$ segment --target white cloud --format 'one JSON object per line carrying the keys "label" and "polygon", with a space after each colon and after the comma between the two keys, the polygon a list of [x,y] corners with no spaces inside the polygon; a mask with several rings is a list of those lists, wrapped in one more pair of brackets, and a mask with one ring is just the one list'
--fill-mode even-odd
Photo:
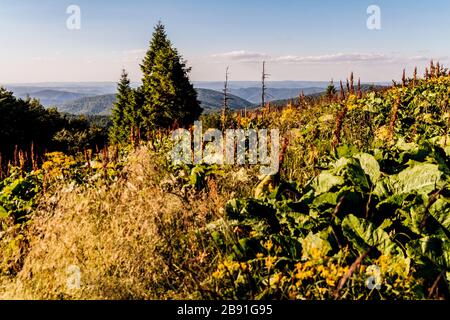
{"label": "white cloud", "polygon": [[388,61],[392,58],[384,54],[377,54],[373,53],[369,54],[353,53],[350,54],[338,53],[335,54],[322,55],[308,56],[298,56],[292,55],[275,57],[273,60],[277,62],[296,63],[353,63],[357,62]]}
{"label": "white cloud", "polygon": [[[345,64],[364,63],[368,64],[373,63],[406,63],[423,62],[431,59],[432,57],[422,55],[412,56],[407,56],[396,53],[385,54],[383,53],[340,53],[321,55],[310,55],[306,56],[298,55],[270,55],[263,53],[244,51],[246,50],[238,50],[229,52],[211,55],[210,58],[216,61],[218,60],[223,61],[223,60],[230,61],[247,63],[260,62],[264,60],[271,62],[289,64],[324,64],[328,63],[339,64]],[[445,60],[449,57],[438,57],[434,60]]]}
{"label": "white cloud", "polygon": [[215,59],[228,60],[242,62],[258,62],[264,59],[268,59],[271,57],[270,56],[264,53],[253,52],[249,51],[241,50],[236,50],[238,51],[234,51],[223,53],[215,54],[211,55],[211,58]]}

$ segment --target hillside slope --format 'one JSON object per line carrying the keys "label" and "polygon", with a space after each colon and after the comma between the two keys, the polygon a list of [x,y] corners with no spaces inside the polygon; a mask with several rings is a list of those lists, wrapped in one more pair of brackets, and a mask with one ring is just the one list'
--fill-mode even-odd
{"label": "hillside slope", "polygon": [[[222,108],[223,104],[223,93],[221,92],[209,89],[204,89],[198,88],[200,89],[196,89],[198,93],[198,99],[201,103],[201,105],[205,110],[205,112],[212,111]],[[252,105],[252,103],[238,96],[229,93],[228,98],[229,98],[228,103],[229,108],[233,110],[241,109]]]}
{"label": "hillside slope", "polygon": [[42,90],[30,93],[24,93],[16,95],[20,98],[26,98],[29,96],[33,98],[38,99],[41,103],[43,105],[47,107],[58,106],[72,100],[78,99],[86,96],[86,94],[82,93],[73,92],[57,90],[50,89]]}
{"label": "hillside slope", "polygon": [[81,114],[88,115],[110,115],[113,105],[116,100],[116,94],[107,94],[103,95],[91,97],[86,97],[74,100],[66,103],[57,108],[61,112],[79,115]]}
{"label": "hillside slope", "polygon": [[[308,95],[316,93],[323,92],[324,88],[319,87],[297,88],[273,88],[269,87],[266,92],[266,101],[271,101],[291,98],[296,97],[303,91],[305,95]],[[248,88],[244,88],[230,89],[230,92],[233,94],[243,98],[255,104],[259,104],[261,101],[261,87],[250,87]]]}
{"label": "hillside slope", "polygon": [[[73,114],[96,115],[110,115],[113,105],[116,100],[115,94],[108,94],[104,95],[89,97],[85,97],[67,102],[58,107],[58,111]],[[211,112],[222,107],[223,103],[223,94],[217,91],[208,89],[196,89],[198,93],[198,99],[205,110],[204,112]],[[229,97],[229,106],[232,110],[241,109],[251,105],[250,102],[237,96],[230,94]]]}

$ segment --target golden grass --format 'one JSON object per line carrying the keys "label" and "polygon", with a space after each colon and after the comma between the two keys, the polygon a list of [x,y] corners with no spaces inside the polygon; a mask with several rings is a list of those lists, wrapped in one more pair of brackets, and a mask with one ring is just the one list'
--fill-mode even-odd
{"label": "golden grass", "polygon": [[[217,215],[218,194],[212,202],[205,195],[195,200],[195,208],[175,194],[166,193],[160,188],[157,181],[160,174],[156,155],[143,147],[131,156],[125,169],[125,176],[112,185],[97,188],[81,187],[71,190],[63,187],[53,195],[47,196],[33,219],[29,239],[29,250],[21,270],[13,280],[3,279],[0,289],[0,299],[161,299],[175,297],[194,298],[201,294],[200,284],[207,278],[213,267],[211,263],[212,257],[203,238],[195,231],[204,226],[212,216]],[[71,289],[67,284],[73,276],[73,265],[81,271],[81,289]]]}

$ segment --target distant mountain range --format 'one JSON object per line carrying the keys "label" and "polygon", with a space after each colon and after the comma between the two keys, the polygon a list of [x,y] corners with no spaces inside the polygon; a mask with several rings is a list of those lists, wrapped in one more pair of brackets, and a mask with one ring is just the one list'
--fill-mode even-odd
{"label": "distant mountain range", "polygon": [[69,92],[50,89],[45,90],[37,91],[29,93],[28,92],[19,94],[15,94],[20,98],[24,99],[30,97],[37,99],[41,102],[42,105],[47,106],[58,106],[63,104],[68,101],[77,99],[88,96],[84,93]]}
{"label": "distant mountain range", "polygon": [[[298,97],[302,91],[307,95],[322,92],[326,89],[322,88],[316,87],[309,87],[307,88],[267,88],[265,96],[265,101],[269,102],[277,100]],[[262,100],[262,89],[259,87],[250,87],[247,88],[230,89],[230,92],[235,95],[243,98],[249,101],[254,104],[260,104]]]}
{"label": "distant mountain range", "polygon": [[[108,94],[106,95],[102,95],[90,97],[84,97],[71,101],[65,103],[58,107],[59,112],[74,114],[101,115],[110,115],[113,105],[116,100],[116,94]],[[205,112],[212,112],[221,108],[223,104],[223,94],[220,92],[208,89],[197,89],[198,94],[198,98]],[[239,97],[233,95],[229,95],[228,105],[232,109],[240,109],[252,105],[252,103]]]}
{"label": "distant mountain range", "polygon": [[[116,83],[110,82],[95,82],[91,83],[50,83],[28,84],[13,84],[4,86],[13,93],[20,98],[32,97],[38,99],[46,107],[57,107],[62,112],[76,114],[99,115],[109,115],[115,100]],[[266,101],[278,104],[297,97],[303,91],[305,95],[322,94],[329,82],[311,81],[269,81],[267,84]],[[261,103],[261,92],[260,83],[256,81],[230,81],[229,86],[229,108],[234,109],[242,109],[248,107],[256,106]],[[205,112],[213,112],[221,108],[223,104],[223,82],[218,81],[204,82],[193,82],[198,94],[198,98]],[[132,87],[138,87],[140,83],[132,83]]]}
{"label": "distant mountain range", "polygon": [[[277,89],[283,89],[290,88],[292,89],[317,87],[325,89],[329,83],[328,81],[267,81],[266,83],[267,87]],[[221,91],[224,86],[224,82],[218,81],[194,81],[193,83],[195,87],[199,88],[203,88]],[[229,81],[227,86],[231,89],[248,88],[256,87],[259,88],[261,87],[261,81]]]}
{"label": "distant mountain range", "polygon": [[[204,112],[209,112],[214,111],[220,109],[223,105],[223,101],[224,97],[222,92],[216,91],[215,90],[198,88],[197,90],[198,94],[198,99],[201,103],[201,105],[204,109]],[[228,107],[233,110],[240,109],[251,106],[252,103],[238,96],[229,93],[228,98]]]}

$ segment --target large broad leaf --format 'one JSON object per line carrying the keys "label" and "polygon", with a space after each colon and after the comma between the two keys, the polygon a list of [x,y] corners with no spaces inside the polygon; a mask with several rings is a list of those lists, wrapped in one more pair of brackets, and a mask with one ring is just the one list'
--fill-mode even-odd
{"label": "large broad leaf", "polygon": [[414,191],[424,194],[427,194],[437,189],[442,188],[444,181],[442,180],[443,172],[439,170],[438,165],[429,163],[421,163],[413,162],[412,165],[401,172],[396,176],[392,176],[391,182],[394,188],[397,193],[410,193]]}
{"label": "large broad leaf", "polygon": [[368,251],[370,247],[375,247],[385,255],[394,255],[401,252],[399,251],[396,245],[385,231],[380,228],[376,228],[373,224],[366,220],[358,218],[353,215],[348,215],[342,222],[343,233],[361,254]]}
{"label": "large broad leaf", "polygon": [[372,184],[374,185],[377,183],[381,176],[380,166],[377,161],[372,155],[365,153],[361,153],[354,156],[360,161],[361,166],[364,171],[370,178]]}
{"label": "large broad leaf", "polygon": [[311,186],[315,191],[315,195],[317,195],[328,192],[334,187],[343,185],[344,184],[344,180],[342,177],[333,175],[333,174],[328,171],[325,171],[320,174],[312,181]]}
{"label": "large broad leaf", "polygon": [[440,198],[432,205],[431,205],[429,209],[429,213],[441,224],[443,228],[450,232],[450,199]]}
{"label": "large broad leaf", "polygon": [[423,161],[430,154],[432,150],[431,146],[427,143],[423,143],[419,145],[413,142],[409,143],[405,142],[404,139],[399,139],[395,146],[400,152],[399,157],[399,163],[405,163],[409,160]]}
{"label": "large broad leaf", "polygon": [[335,207],[339,201],[339,197],[340,193],[338,192],[332,193],[334,192],[328,192],[318,196],[312,201],[311,206],[312,207],[319,209],[322,211],[331,206],[331,207]]}
{"label": "large broad leaf", "polygon": [[446,239],[432,236],[434,237],[426,237],[418,240],[412,241],[407,244],[407,252],[410,257],[414,259],[425,258],[430,261],[441,271],[445,270],[448,271],[450,270],[450,241]]}
{"label": "large broad leaf", "polygon": [[[397,200],[402,200],[401,205],[397,207],[397,212],[401,218],[401,224],[414,233],[418,235],[424,235],[433,234],[437,231],[433,227],[434,224],[426,223],[428,214],[427,208],[428,202],[428,196],[424,194],[404,194],[400,195],[396,195]],[[388,209],[389,207],[385,205],[384,209]]]}
{"label": "large broad leaf", "polygon": [[335,162],[334,167],[331,172],[338,176],[342,176],[345,180],[349,182],[353,185],[362,187],[366,189],[370,188],[369,182],[363,169],[358,159],[352,158],[342,158]]}
{"label": "large broad leaf", "polygon": [[373,194],[379,197],[380,199],[383,198],[389,197],[392,191],[392,187],[390,182],[389,177],[384,177],[382,178],[381,178],[377,181],[373,190]]}
{"label": "large broad leaf", "polygon": [[242,221],[251,219],[255,223],[259,221],[268,223],[272,231],[277,231],[280,227],[279,222],[275,215],[276,215],[276,210],[272,207],[260,201],[252,199],[231,199],[226,205],[226,217],[230,219]]}

